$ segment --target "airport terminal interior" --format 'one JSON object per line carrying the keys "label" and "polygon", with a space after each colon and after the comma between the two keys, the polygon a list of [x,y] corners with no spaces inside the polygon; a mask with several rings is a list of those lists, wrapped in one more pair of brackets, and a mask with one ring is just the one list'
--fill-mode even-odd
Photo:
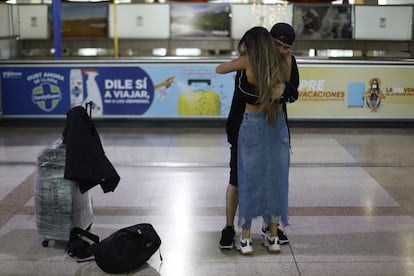
{"label": "airport terminal interior", "polygon": [[[96,124],[107,157],[122,177],[114,192],[104,193],[98,185],[89,191],[93,204],[93,223],[90,231],[103,238],[123,227],[139,223],[151,223],[161,237],[162,243],[160,248],[145,265],[127,275],[283,275],[308,276],[319,275],[414,276],[414,163],[414,128],[398,127],[377,128],[367,127],[339,127],[291,126],[292,143],[289,198],[290,225],[285,229],[290,242],[281,246],[280,254],[270,254],[261,244],[261,218],[253,220],[252,235],[255,255],[243,256],[236,250],[219,250],[220,233],[225,223],[225,195],[229,174],[229,147],[223,126],[193,123],[174,126],[163,125],[150,127],[138,121],[127,124]],[[0,275],[105,275],[94,262],[78,263],[65,253],[66,242],[50,242],[46,248],[36,226],[34,190],[38,154],[61,136],[65,123],[48,125],[2,124],[0,130]]]}
{"label": "airport terminal interior", "polygon": [[[141,94],[130,100],[126,85],[112,101],[110,88],[106,87],[105,100],[98,116],[92,116],[106,156],[121,178],[114,191],[105,193],[99,184],[82,194],[91,211],[84,221],[102,240],[121,228],[141,223],[151,223],[161,238],[161,246],[143,266],[122,275],[162,276],[414,276],[414,125],[412,76],[414,51],[412,22],[414,9],[414,1],[397,0],[313,1],[211,1],[199,11],[196,2],[183,16],[183,1],[145,1],[137,0],[82,4],[62,0],[63,33],[57,33],[59,25],[52,20],[58,1],[1,1],[0,9],[0,276],[55,276],[108,275],[93,261],[79,262],[66,253],[68,227],[53,232],[65,235],[66,239],[49,237],[38,223],[47,217],[39,211],[39,189],[49,182],[40,181],[39,175],[49,170],[42,165],[42,154],[61,141],[66,122],[66,112],[73,106],[88,103],[83,93],[102,96],[103,82],[80,85],[81,89],[73,89],[72,72],[79,73],[81,83],[98,72],[101,78],[113,79],[113,85],[131,84],[130,79],[149,80],[151,101],[141,105]],[[226,191],[229,180],[230,151],[225,129],[225,120],[230,107],[234,81],[230,75],[217,77],[214,71],[216,64],[235,56],[238,41],[251,24],[269,25],[274,18],[266,12],[277,8],[278,20],[290,20],[296,29],[297,37],[290,51],[297,57],[302,82],[299,101],[288,107],[291,141],[289,184],[289,225],[283,228],[290,242],[280,245],[281,253],[270,253],[261,243],[262,218],[255,218],[252,225],[253,255],[243,255],[236,249],[219,249],[219,242],[226,219]],[[184,84],[205,78],[209,77],[207,92],[222,101],[210,115],[196,114],[191,103],[180,111],[179,94],[193,91]],[[386,99],[377,112],[371,112],[362,98],[373,77],[381,77]],[[67,205],[58,200],[42,210],[58,216],[53,223],[71,217],[73,205],[62,213],[53,208]],[[207,22],[205,29],[192,28],[195,12]],[[64,184],[64,168],[52,162],[51,168]],[[70,198],[51,188],[45,190],[53,199]],[[174,83],[155,88],[167,75],[176,77]],[[213,16],[215,4],[226,19],[223,24]],[[241,235],[235,216],[236,239]],[[114,10],[118,8],[118,21],[114,23]],[[208,25],[219,22],[219,31]],[[357,104],[348,101],[357,94]],[[358,94],[349,92],[357,86]],[[72,98],[81,101],[73,105]],[[307,6],[307,2],[319,3]]]}

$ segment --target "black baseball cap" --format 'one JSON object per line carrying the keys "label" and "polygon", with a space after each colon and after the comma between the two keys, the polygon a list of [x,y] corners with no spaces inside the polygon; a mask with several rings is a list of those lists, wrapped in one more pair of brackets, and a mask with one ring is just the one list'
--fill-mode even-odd
{"label": "black baseball cap", "polygon": [[271,29],[270,33],[273,38],[278,40],[288,45],[292,45],[296,37],[295,32],[292,26],[286,23],[276,23]]}

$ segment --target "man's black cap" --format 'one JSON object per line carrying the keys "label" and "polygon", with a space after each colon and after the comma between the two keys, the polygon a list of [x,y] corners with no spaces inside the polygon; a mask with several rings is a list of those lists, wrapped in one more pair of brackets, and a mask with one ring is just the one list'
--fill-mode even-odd
{"label": "man's black cap", "polygon": [[296,37],[295,32],[292,26],[286,23],[276,23],[272,28],[270,32],[271,36],[276,39],[288,45],[292,45]]}

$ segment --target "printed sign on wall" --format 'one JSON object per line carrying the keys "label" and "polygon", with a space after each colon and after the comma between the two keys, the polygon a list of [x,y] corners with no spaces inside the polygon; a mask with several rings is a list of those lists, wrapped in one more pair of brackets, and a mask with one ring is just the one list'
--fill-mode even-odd
{"label": "printed sign on wall", "polygon": [[[161,64],[155,63],[126,66],[118,65],[67,65],[61,66],[42,65],[28,67],[22,66],[4,66],[0,69],[3,116],[27,116],[36,117],[53,116],[57,117],[65,116],[71,107],[84,104],[89,101],[93,101],[93,115],[100,117],[143,117],[172,118],[227,117],[229,111],[234,90],[234,73],[222,75],[214,73],[217,64],[209,63],[202,64],[190,63]],[[370,119],[410,119],[414,118],[414,87],[411,79],[414,74],[414,66],[404,65],[317,64],[303,64],[299,62],[300,83],[299,88],[299,100],[288,105],[289,118],[347,119],[351,118]]]}
{"label": "printed sign on wall", "polygon": [[358,65],[299,65],[300,76],[299,95],[299,100],[288,107],[290,117],[311,118],[324,118],[328,119],[337,118],[414,118],[414,86],[411,79],[414,73],[414,66],[404,66]]}
{"label": "printed sign on wall", "polygon": [[321,5],[317,6],[313,5],[295,5],[294,9],[293,26],[296,31],[297,37],[303,39],[352,39],[352,6],[340,5],[337,6],[333,5]]}
{"label": "printed sign on wall", "polygon": [[44,67],[15,67],[2,69],[1,74],[3,115],[45,115],[49,116],[64,115],[71,108],[91,101],[93,116],[143,116],[166,117],[189,116],[227,116],[234,87],[231,74],[227,75],[219,75],[215,73],[215,65],[183,65],[174,66],[150,65],[140,67],[136,66],[119,67],[115,66],[109,66]]}

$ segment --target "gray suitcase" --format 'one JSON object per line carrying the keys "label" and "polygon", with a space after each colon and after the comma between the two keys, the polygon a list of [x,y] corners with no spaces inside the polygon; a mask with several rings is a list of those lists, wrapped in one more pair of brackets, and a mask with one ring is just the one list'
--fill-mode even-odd
{"label": "gray suitcase", "polygon": [[49,245],[49,241],[69,241],[70,232],[73,227],[79,227],[83,229],[88,229],[92,225],[93,219],[93,212],[90,195],[86,192],[82,194],[79,189],[78,185],[75,181],[64,179],[64,174],[66,151],[65,145],[58,139],[41,151],[38,156],[36,165],[34,189],[35,211],[35,218],[39,235],[43,239],[42,245],[46,247]]}

